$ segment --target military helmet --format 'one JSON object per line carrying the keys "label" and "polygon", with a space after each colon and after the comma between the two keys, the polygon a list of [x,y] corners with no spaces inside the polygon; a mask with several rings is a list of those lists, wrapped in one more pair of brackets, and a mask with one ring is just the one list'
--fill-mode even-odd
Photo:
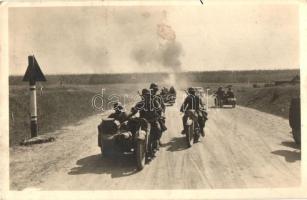
{"label": "military helmet", "polygon": [[158,89],[158,85],[155,83],[151,83],[150,85],[150,89]]}
{"label": "military helmet", "polygon": [[123,107],[121,103],[119,102],[117,102],[113,104],[113,109],[116,110],[123,110]]}
{"label": "military helmet", "polygon": [[196,90],[195,92],[195,88],[191,87],[189,88],[188,89],[188,93],[191,94],[195,94]]}
{"label": "military helmet", "polygon": [[143,96],[146,95],[150,95],[150,90],[149,90],[145,88],[142,90],[142,94]]}

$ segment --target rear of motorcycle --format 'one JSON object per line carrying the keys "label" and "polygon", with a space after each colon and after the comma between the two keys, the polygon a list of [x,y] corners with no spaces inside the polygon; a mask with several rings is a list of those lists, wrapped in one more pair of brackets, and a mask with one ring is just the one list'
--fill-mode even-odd
{"label": "rear of motorcycle", "polygon": [[138,170],[142,170],[144,167],[146,163],[146,157],[147,141],[146,143],[147,137],[147,133],[143,130],[140,129],[137,133],[136,138],[135,149],[135,153],[137,168]]}
{"label": "rear of motorcycle", "polygon": [[224,104],[227,105],[231,105],[233,109],[234,107],[235,109],[236,103],[236,98],[232,98],[229,97],[225,98],[225,100]]}
{"label": "rear of motorcycle", "polygon": [[200,136],[200,132],[199,128],[196,123],[197,123],[197,117],[195,115],[195,111],[193,110],[189,110],[185,112],[185,115],[187,115],[187,119],[185,123],[186,128],[185,129],[186,140],[189,148],[190,147],[191,147],[193,143],[199,142],[198,141]]}

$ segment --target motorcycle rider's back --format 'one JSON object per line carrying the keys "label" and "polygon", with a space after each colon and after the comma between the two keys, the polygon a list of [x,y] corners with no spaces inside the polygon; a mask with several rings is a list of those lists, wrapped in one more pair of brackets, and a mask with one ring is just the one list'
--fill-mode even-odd
{"label": "motorcycle rider's back", "polygon": [[157,128],[158,130],[152,132],[157,132],[160,134],[161,130],[160,125],[158,121],[160,116],[159,113],[163,111],[162,110],[161,106],[158,101],[154,98],[151,97],[150,92],[149,90],[145,89],[143,89],[142,94],[142,100],[135,105],[131,110],[131,114],[129,115],[135,115],[138,111],[140,116],[140,117],[146,119],[151,125],[152,129],[153,129]]}
{"label": "motorcycle rider's back", "polygon": [[158,150],[158,146],[157,141],[161,136],[162,132],[161,131],[161,127],[159,121],[159,117],[160,117],[159,113],[162,112],[161,107],[161,106],[158,101],[155,100],[155,98],[151,98],[150,91],[146,89],[143,89],[142,94],[142,100],[135,105],[131,110],[131,114],[127,117],[134,115],[139,112],[140,118],[144,118],[145,119],[149,122],[151,126],[151,130],[150,139],[153,143],[153,148]]}
{"label": "motorcycle rider's back", "polygon": [[180,111],[183,112],[187,110],[199,110],[204,108],[202,107],[204,107],[202,102],[199,96],[193,95],[189,95],[185,98],[184,102],[181,107]]}
{"label": "motorcycle rider's back", "polygon": [[[201,132],[204,136],[204,130],[205,122],[207,119],[207,115],[204,108],[204,104],[203,104],[201,99],[199,96],[195,95],[195,91],[193,88],[189,88],[188,93],[189,93],[187,97],[185,99],[180,109],[180,111],[185,113],[185,112],[189,110],[193,110],[195,111],[194,115],[195,119],[198,123]],[[183,117],[183,124],[184,130],[181,132],[184,133],[187,127],[185,126],[188,116],[185,114]]]}
{"label": "motorcycle rider's back", "polygon": [[158,114],[159,108],[158,110],[159,105],[158,102],[151,99],[144,98],[143,100],[139,102],[133,107],[132,107],[131,111],[134,115],[135,114],[138,112],[139,112],[140,117],[145,119],[149,122],[152,122],[158,120],[159,115]]}

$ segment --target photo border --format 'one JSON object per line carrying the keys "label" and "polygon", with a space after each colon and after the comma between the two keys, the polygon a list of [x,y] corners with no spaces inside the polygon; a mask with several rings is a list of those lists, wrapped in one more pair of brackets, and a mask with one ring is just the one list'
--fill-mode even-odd
{"label": "photo border", "polygon": [[300,12],[300,52],[301,92],[301,113],[302,133],[306,133],[306,127],[303,125],[307,118],[306,92],[307,86],[307,10],[306,1],[274,0],[269,1],[259,0],[238,1],[234,0],[230,1],[214,0],[205,0],[203,5],[197,0],[188,2],[183,0],[181,1],[88,1],[84,2],[58,1],[41,2],[33,1],[24,1],[2,2],[0,9],[0,34],[1,32],[0,45],[1,58],[0,67],[0,83],[1,89],[0,98],[0,105],[1,109],[0,116],[0,165],[2,170],[0,170],[0,191],[1,189],[0,199],[205,199],[269,199],[284,198],[288,199],[299,198],[307,198],[307,186],[306,139],[306,135],[302,134],[301,165],[301,187],[293,188],[283,188],[241,189],[208,189],[186,190],[120,190],[98,191],[32,191],[28,190],[24,191],[13,191],[9,190],[9,101],[9,84],[8,86],[9,68],[8,14],[8,9],[14,7],[51,7],[74,6],[162,6],[183,6],[187,5],[198,6],[206,6],[206,4],[227,4],[231,2],[231,4],[251,4],[255,3],[298,4]]}

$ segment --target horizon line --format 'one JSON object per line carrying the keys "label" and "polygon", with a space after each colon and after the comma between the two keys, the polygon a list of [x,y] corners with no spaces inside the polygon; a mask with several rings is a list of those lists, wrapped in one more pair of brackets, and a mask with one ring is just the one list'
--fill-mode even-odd
{"label": "horizon line", "polygon": [[[183,71],[167,71],[147,72],[118,72],[94,73],[53,73],[43,74],[47,76],[66,75],[120,75],[139,74],[168,74],[175,73],[173,74],[186,73],[194,73],[213,72],[236,72],[255,71],[283,71],[296,70],[300,70],[300,66],[299,68],[288,68],[278,69],[274,68],[270,69],[254,69],[234,70],[203,70]],[[9,74],[9,78],[11,76],[22,76],[25,74]]]}

